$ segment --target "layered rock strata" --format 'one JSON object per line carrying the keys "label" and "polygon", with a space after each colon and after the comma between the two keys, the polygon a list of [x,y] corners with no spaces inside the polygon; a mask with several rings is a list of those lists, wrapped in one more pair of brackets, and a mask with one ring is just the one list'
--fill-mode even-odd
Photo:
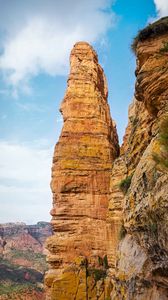
{"label": "layered rock strata", "polygon": [[45,252],[44,245],[45,241],[48,237],[52,235],[52,229],[50,223],[46,222],[39,222],[34,225],[27,225],[24,223],[12,223],[0,224],[0,258],[6,260],[10,261],[11,264],[33,268],[44,273],[46,269],[45,256]]}
{"label": "layered rock strata", "polygon": [[[168,213],[168,170],[166,166],[166,155],[168,158],[168,147],[162,146],[167,144],[166,140],[168,140],[167,129],[163,123],[168,125],[168,33],[165,32],[165,25],[168,29],[168,17],[149,26],[140,33],[136,41],[136,48],[137,62],[135,96],[136,98],[130,108],[129,122],[121,151],[121,154],[126,163],[127,170],[127,176],[125,176],[125,183],[128,183],[128,176],[131,174],[125,195],[121,201],[123,208],[123,224],[121,228],[123,232],[116,257],[116,268],[114,272],[113,283],[113,290],[111,295],[111,299],[118,300],[122,299],[133,300],[141,300],[145,299],[160,300],[168,299],[168,221],[167,217]],[[159,158],[163,153],[163,147],[165,161],[161,164]]]}
{"label": "layered rock strata", "polygon": [[119,153],[118,140],[115,125],[111,120],[107,100],[107,87],[103,71],[98,63],[96,52],[86,43],[77,43],[71,53],[71,67],[67,90],[61,108],[64,120],[64,124],[61,135],[54,154],[51,185],[53,193],[52,225],[54,230],[54,236],[48,239],[47,246],[49,251],[48,260],[50,268],[45,281],[48,300],[86,300],[90,299],[95,300],[107,299],[118,300],[164,300],[168,298],[168,155],[168,18],[164,18],[140,31],[133,45],[137,60],[135,97],[129,108],[129,118],[123,143]]}
{"label": "layered rock strata", "polygon": [[52,231],[50,223],[46,222],[39,222],[34,225],[27,225],[24,223],[12,223],[0,224],[0,300],[10,299],[15,300],[27,300],[31,299],[36,300],[40,299],[43,300],[45,299],[45,292],[43,286],[44,273],[46,272],[47,268],[44,245],[46,238],[52,235]]}
{"label": "layered rock strata", "polygon": [[[51,211],[54,235],[47,242],[47,249],[49,250],[48,261],[50,268],[45,281],[48,293],[47,299],[71,300],[72,299],[103,299],[108,296],[106,285],[104,280],[107,264],[107,236],[106,217],[108,210],[108,201],[112,163],[119,153],[118,139],[115,126],[111,119],[109,107],[107,100],[108,93],[106,80],[102,69],[98,63],[98,59],[96,54],[92,47],[88,44],[83,42],[78,42],[74,47],[71,53],[70,60],[70,72],[67,89],[60,110],[63,116],[64,123],[60,138],[55,148],[53,162],[51,187],[53,194],[53,207]],[[98,280],[101,274],[103,279],[100,285],[96,286]]]}

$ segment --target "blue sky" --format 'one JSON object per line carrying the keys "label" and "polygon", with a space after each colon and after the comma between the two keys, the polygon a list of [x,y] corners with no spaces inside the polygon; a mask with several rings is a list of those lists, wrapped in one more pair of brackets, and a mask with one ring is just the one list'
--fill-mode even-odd
{"label": "blue sky", "polygon": [[62,119],[59,113],[59,105],[64,96],[69,67],[69,54],[74,43],[80,40],[84,40],[90,42],[98,53],[100,63],[103,67],[108,81],[109,93],[109,100],[112,117],[116,121],[119,136],[121,142],[127,122],[127,116],[128,106],[133,97],[134,87],[135,56],[130,49],[131,42],[137,31],[156,19],[168,14],[168,0],[125,0],[61,0],[29,0],[25,1],[19,0],[0,0],[0,120],[1,124],[0,129],[0,197],[1,205],[0,222],[21,221],[32,223],[41,220],[50,220],[49,211],[51,207],[52,199],[49,187],[52,156],[54,145],[58,139],[62,124]]}

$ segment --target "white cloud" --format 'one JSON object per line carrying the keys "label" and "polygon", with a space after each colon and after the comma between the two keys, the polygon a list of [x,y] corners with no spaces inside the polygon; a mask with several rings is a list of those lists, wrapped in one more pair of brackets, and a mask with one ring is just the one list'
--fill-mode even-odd
{"label": "white cloud", "polygon": [[154,0],[154,1],[158,15],[159,17],[163,17],[168,15],[168,0]]}
{"label": "white cloud", "polygon": [[4,33],[4,39],[1,40],[1,46],[3,50],[0,60],[0,67],[7,83],[14,88],[14,94],[15,96],[20,88],[25,92],[29,92],[29,81],[32,76],[35,76],[42,72],[46,73],[52,76],[59,75],[67,73],[68,65],[69,53],[74,43],[80,40],[85,40],[92,43],[102,38],[106,32],[113,24],[115,20],[115,15],[109,11],[110,6],[114,0],[75,0],[71,1],[67,0],[58,1],[52,0],[36,0],[22,1],[18,0],[8,1],[0,0],[1,7],[0,18],[0,25]]}
{"label": "white cloud", "polygon": [[0,223],[15,222],[23,222],[31,224],[34,224],[41,220],[42,221],[50,221],[51,217],[50,218],[49,212],[51,208],[52,198],[50,194],[50,191],[46,188],[41,189],[17,187],[13,186],[7,186],[0,184],[1,209],[0,218]]}
{"label": "white cloud", "polygon": [[50,220],[49,212],[52,200],[50,189],[51,165],[52,147],[46,146],[44,142],[39,141],[39,147],[37,147],[38,141],[35,142],[34,145],[22,145],[5,141],[0,141],[0,182],[1,180],[0,188],[1,210],[0,222],[17,221],[22,221],[35,222],[38,220]]}

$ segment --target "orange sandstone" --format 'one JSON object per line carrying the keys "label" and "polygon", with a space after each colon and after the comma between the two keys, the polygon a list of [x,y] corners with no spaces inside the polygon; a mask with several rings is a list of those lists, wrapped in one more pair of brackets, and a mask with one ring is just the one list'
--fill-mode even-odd
{"label": "orange sandstone", "polygon": [[[98,261],[98,257],[104,257],[106,254],[107,243],[106,216],[108,208],[108,201],[112,163],[119,153],[118,139],[115,126],[112,121],[108,104],[107,99],[108,94],[106,81],[103,70],[98,63],[97,55],[91,46],[84,42],[79,42],[73,47],[70,58],[70,74],[68,80],[68,85],[60,110],[63,116],[64,123],[60,138],[55,148],[53,162],[51,187],[53,194],[53,207],[51,211],[54,234],[47,242],[47,247],[49,251],[48,260],[50,266],[50,270],[46,276],[46,284],[48,287],[48,299],[52,299],[53,292],[59,299],[73,299],[73,291],[68,290],[72,284],[76,290],[78,278],[74,277],[77,271],[72,270],[67,276],[68,284],[67,288],[67,282],[64,287],[64,277],[67,267],[71,266],[73,261],[79,257],[87,258],[89,265],[95,267]],[[59,295],[59,289],[66,287],[66,295],[62,296]],[[62,279],[59,281],[61,275]]]}

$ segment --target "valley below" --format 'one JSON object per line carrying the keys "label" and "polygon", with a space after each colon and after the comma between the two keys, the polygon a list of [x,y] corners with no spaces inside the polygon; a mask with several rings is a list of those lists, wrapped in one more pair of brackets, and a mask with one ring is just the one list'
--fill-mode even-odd
{"label": "valley below", "polygon": [[0,225],[0,296],[0,300],[10,299],[17,300],[29,300],[31,299],[36,300],[41,299],[41,300],[45,299],[45,294],[43,286],[43,280],[44,274],[47,269],[46,257],[46,253],[44,249],[45,240],[52,234],[52,230],[50,224],[46,222],[39,222],[35,225],[27,225],[23,223],[8,223]]}

